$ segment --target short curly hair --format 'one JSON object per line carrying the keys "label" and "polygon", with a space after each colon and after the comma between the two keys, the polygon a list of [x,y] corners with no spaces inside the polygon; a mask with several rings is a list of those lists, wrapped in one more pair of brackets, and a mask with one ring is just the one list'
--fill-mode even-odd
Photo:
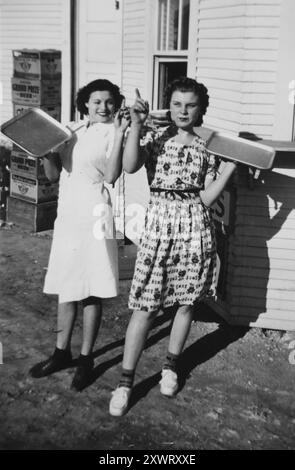
{"label": "short curly hair", "polygon": [[208,90],[204,84],[199,83],[195,80],[187,77],[179,77],[170,83],[169,83],[165,91],[164,99],[166,108],[169,108],[172,96],[175,91],[188,92],[190,91],[195,93],[199,97],[200,105],[200,114],[196,123],[195,122],[195,126],[201,126],[203,122],[203,117],[206,113],[209,103],[209,99]]}
{"label": "short curly hair", "polygon": [[91,94],[96,91],[109,91],[113,98],[115,103],[115,112],[120,108],[122,101],[124,97],[120,92],[119,87],[108,80],[104,79],[98,79],[89,83],[83,87],[78,90],[76,100],[76,106],[78,111],[83,115],[88,115],[88,109],[86,105],[88,102]]}

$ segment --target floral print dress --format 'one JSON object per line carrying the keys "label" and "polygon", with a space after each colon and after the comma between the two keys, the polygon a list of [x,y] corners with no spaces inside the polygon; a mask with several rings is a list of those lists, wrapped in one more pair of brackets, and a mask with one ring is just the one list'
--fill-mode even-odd
{"label": "floral print dress", "polygon": [[150,312],[176,305],[193,305],[198,301],[216,294],[216,246],[213,221],[211,217],[211,210],[202,203],[198,192],[204,188],[205,178],[216,179],[218,164],[217,158],[207,153],[204,142],[199,136],[195,137],[190,145],[184,145],[173,140],[176,133],[174,126],[170,127],[156,131],[148,132],[141,141],[141,145],[147,154],[146,167],[151,194],[146,213],[144,227],[140,242],[129,299],[129,308]]}

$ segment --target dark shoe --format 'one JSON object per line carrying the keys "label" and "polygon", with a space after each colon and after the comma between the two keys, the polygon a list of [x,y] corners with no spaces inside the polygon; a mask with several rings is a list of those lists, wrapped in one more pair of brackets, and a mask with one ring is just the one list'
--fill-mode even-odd
{"label": "dark shoe", "polygon": [[41,378],[66,368],[72,365],[72,356],[70,351],[65,350],[61,350],[56,348],[52,356],[51,356],[46,360],[39,363],[32,367],[29,372],[33,378]]}
{"label": "dark shoe", "polygon": [[71,386],[71,388],[77,391],[81,391],[89,384],[92,377],[94,362],[93,358],[89,356],[84,356],[80,355],[78,359],[78,364]]}

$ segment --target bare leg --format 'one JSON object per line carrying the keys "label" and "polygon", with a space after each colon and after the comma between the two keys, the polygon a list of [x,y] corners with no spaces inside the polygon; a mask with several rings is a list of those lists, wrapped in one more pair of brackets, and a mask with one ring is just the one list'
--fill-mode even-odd
{"label": "bare leg", "polygon": [[57,342],[56,344],[57,348],[64,350],[70,350],[72,333],[77,313],[77,302],[67,302],[63,303],[59,303],[58,306],[57,331]]}
{"label": "bare leg", "polygon": [[101,321],[102,313],[102,306],[101,299],[94,297],[90,297],[83,301],[83,340],[81,352],[82,355],[86,356],[92,353],[92,352],[99,329]]}
{"label": "bare leg", "polygon": [[169,341],[168,351],[173,354],[178,355],[182,352],[187,338],[190,331],[191,324],[193,319],[193,307],[184,305],[179,307],[174,319]]}
{"label": "bare leg", "polygon": [[148,333],[153,321],[157,314],[157,312],[150,313],[143,311],[134,311],[131,318],[127,329],[126,336],[124,352],[123,363],[123,369],[134,370],[136,367],[139,359],[143,350]]}
{"label": "bare leg", "polygon": [[127,330],[124,351],[122,376],[119,385],[112,394],[112,396],[109,407],[109,411],[112,416],[122,416],[127,412],[129,405],[129,401],[132,390],[135,369],[143,350],[148,333],[157,312],[148,313],[144,311],[134,311],[131,318]]}
{"label": "bare leg", "polygon": [[193,317],[193,308],[190,306],[180,306],[178,309],[174,319],[170,336],[169,341],[168,353],[166,359],[166,361],[163,366],[162,374],[162,378],[160,382],[160,391],[165,396],[172,397],[177,393],[179,386],[177,378],[177,364],[178,358],[182,351],[190,330],[191,324]]}

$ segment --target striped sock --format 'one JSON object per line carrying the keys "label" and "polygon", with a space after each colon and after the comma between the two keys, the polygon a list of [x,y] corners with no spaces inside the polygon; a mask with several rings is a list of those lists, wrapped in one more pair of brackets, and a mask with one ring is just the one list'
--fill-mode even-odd
{"label": "striped sock", "polygon": [[166,357],[166,360],[163,366],[163,369],[169,369],[175,372],[176,372],[177,366],[177,362],[179,357],[180,356],[169,352],[168,353]]}
{"label": "striped sock", "polygon": [[119,383],[119,387],[125,387],[132,388],[134,380],[135,372],[135,371],[133,368],[132,370],[126,369],[123,368],[121,378]]}

